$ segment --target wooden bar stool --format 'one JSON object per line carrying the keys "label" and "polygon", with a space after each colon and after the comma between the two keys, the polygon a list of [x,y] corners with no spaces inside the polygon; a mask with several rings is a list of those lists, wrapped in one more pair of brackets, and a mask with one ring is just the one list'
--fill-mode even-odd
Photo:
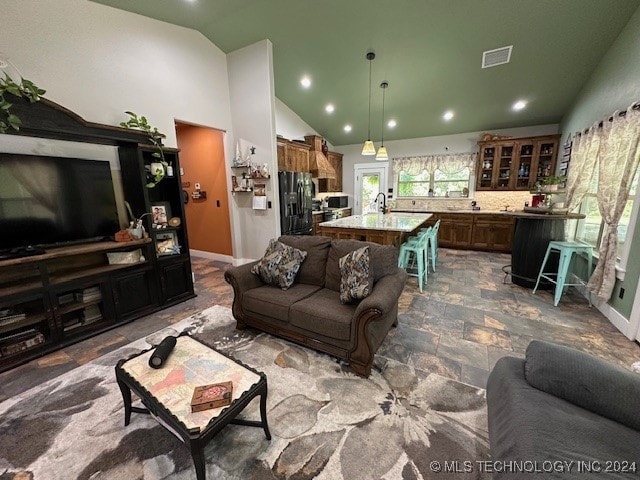
{"label": "wooden bar stool", "polygon": [[[566,283],[566,279],[573,254],[586,253],[588,257],[589,268],[588,271],[590,276],[592,269],[592,246],[580,242],[564,241],[550,241],[537,278],[536,284],[533,290],[534,295],[542,278],[556,285],[554,295],[554,306],[557,306],[565,288],[571,286],[584,286],[587,282],[582,280],[578,283]],[[552,251],[557,251],[559,254],[558,272],[545,272],[544,270],[548,259]],[[588,296],[589,305],[591,306],[590,292]]]}

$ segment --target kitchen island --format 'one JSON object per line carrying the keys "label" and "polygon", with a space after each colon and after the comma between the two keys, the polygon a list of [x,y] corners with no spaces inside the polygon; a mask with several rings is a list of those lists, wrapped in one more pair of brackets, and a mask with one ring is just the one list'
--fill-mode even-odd
{"label": "kitchen island", "polygon": [[319,223],[320,234],[329,237],[339,239],[351,239],[367,241],[385,245],[391,245],[400,246],[408,236],[417,234],[421,228],[426,227],[432,215],[428,213],[394,213],[385,214],[379,213],[360,215],[355,215],[326,222]]}

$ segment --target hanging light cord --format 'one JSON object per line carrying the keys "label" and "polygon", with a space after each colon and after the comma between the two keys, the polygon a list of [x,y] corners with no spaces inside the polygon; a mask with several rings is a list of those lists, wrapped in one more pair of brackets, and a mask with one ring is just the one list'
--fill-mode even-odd
{"label": "hanging light cord", "polygon": [[385,116],[384,118],[385,104],[385,94],[388,83],[384,81],[381,85],[383,92],[382,113],[382,117],[381,138],[381,146],[384,146],[384,122]]}
{"label": "hanging light cord", "polygon": [[[368,126],[368,135],[367,140],[371,139],[370,129],[371,121],[371,89],[372,67],[372,62],[373,58],[372,58],[370,59],[369,60],[370,64],[369,87],[369,99]],[[367,58],[369,58],[370,53],[369,53]]]}

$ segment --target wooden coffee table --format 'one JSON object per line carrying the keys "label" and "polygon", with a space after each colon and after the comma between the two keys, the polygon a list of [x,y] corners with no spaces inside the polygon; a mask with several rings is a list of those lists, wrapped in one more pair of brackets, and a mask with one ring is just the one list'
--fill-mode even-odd
{"label": "wooden coffee table", "polygon": [[[123,396],[125,411],[125,427],[130,423],[131,412],[151,414],[162,425],[170,431],[189,447],[194,462],[197,480],[205,480],[206,472],[203,449],[208,442],[229,423],[263,428],[267,439],[271,439],[266,416],[267,376],[244,364],[185,334],[181,334],[177,339],[176,346],[161,369],[150,368],[148,364],[153,348],[119,361],[115,369],[117,381]],[[190,404],[195,386],[233,381],[233,393],[232,402],[229,406],[192,413]],[[260,396],[260,421],[237,419],[238,415],[256,396]],[[132,406],[131,391],[138,395],[146,408]]]}

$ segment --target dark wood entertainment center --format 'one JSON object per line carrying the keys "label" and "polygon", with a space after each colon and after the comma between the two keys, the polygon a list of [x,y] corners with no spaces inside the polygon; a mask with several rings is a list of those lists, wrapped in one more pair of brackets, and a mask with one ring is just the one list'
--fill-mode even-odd
{"label": "dark wood entertainment center", "polygon": [[[178,150],[165,148],[164,155],[173,168],[174,176],[167,176],[153,188],[146,187],[150,177],[150,164],[157,161],[143,132],[87,122],[72,112],[46,99],[32,103],[16,98],[12,109],[23,122],[18,135],[112,146],[117,146],[124,196],[136,217],[151,212],[152,205],[161,204],[169,208],[172,216],[181,220],[178,225],[153,228],[150,214],[142,219],[149,238],[125,242],[107,241],[49,248],[42,254],[0,260],[0,371],[5,371],[45,354],[193,297],[194,293],[181,185]],[[175,239],[180,247],[179,253],[158,251],[158,243],[165,238]],[[141,259],[133,263],[113,263],[117,254]]]}

